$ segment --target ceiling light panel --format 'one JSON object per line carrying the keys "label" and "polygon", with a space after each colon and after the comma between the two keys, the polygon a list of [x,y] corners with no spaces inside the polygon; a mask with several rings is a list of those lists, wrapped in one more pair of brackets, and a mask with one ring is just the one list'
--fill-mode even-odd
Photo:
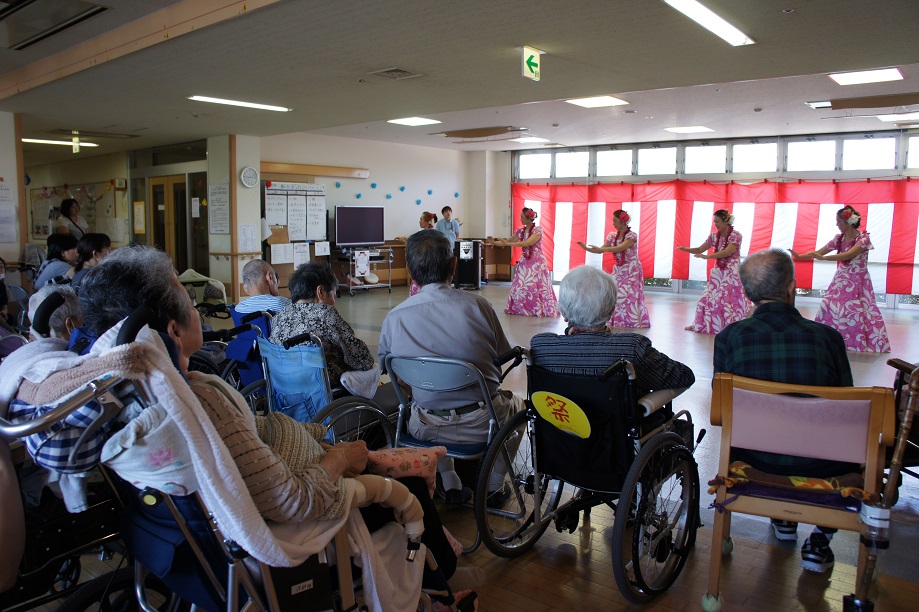
{"label": "ceiling light panel", "polygon": [[712,11],[695,0],[663,0],[669,5],[733,46],[739,46],[755,44],[755,41]]}
{"label": "ceiling light panel", "polygon": [[672,133],[683,134],[687,134],[709,132],[715,131],[704,126],[684,126],[682,127],[676,127],[666,128],[664,130]]}
{"label": "ceiling light panel", "polygon": [[610,96],[599,96],[597,97],[575,99],[570,99],[565,101],[568,103],[586,108],[592,108],[607,107],[630,104],[629,103],[620,99]]}
{"label": "ceiling light panel", "polygon": [[[72,147],[75,143],[71,140],[63,141],[53,140],[35,139],[23,138],[20,140],[24,143],[58,145]],[[98,144],[79,141],[79,146],[84,147],[98,147]]]}
{"label": "ceiling light panel", "polygon": [[263,104],[250,102],[208,97],[195,95],[188,98],[190,100],[211,103],[249,108],[281,112],[288,112],[293,109],[283,107]]}
{"label": "ceiling light panel", "polygon": [[408,126],[420,126],[437,124],[441,123],[441,121],[420,117],[410,117],[406,118],[396,119],[386,121],[389,123]]}
{"label": "ceiling light panel", "polygon": [[865,71],[831,74],[827,75],[838,84],[843,86],[850,85],[885,82],[899,80],[903,79],[902,73],[896,68],[882,69]]}
{"label": "ceiling light panel", "polygon": [[890,122],[907,121],[905,122],[919,121],[919,112],[913,112],[909,113],[889,114],[877,115],[878,119],[884,122]]}
{"label": "ceiling light panel", "polygon": [[833,104],[829,101],[815,101],[813,102],[806,102],[807,105],[813,109],[831,108]]}
{"label": "ceiling light panel", "polygon": [[552,142],[548,139],[533,136],[529,137],[525,137],[510,139],[511,141],[521,143],[527,144],[532,143],[543,143]]}

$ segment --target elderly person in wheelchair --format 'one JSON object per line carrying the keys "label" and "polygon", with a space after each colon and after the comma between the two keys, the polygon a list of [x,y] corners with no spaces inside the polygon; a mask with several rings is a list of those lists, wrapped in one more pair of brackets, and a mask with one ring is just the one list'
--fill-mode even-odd
{"label": "elderly person in wheelchair", "polygon": [[[415,609],[421,569],[405,563],[405,544],[399,559],[390,543],[377,545],[360,518],[365,513],[368,523],[380,524],[385,515],[415,527],[416,538],[422,517],[426,528],[423,537],[449,578],[457,560],[437,551],[450,550],[429,499],[426,513],[416,496],[400,482],[361,473],[367,464],[368,451],[363,441],[323,445],[321,426],[299,423],[277,414],[256,419],[240,395],[217,377],[188,371],[188,357],[200,348],[202,339],[198,313],[176,276],[169,256],[150,247],[130,247],[119,250],[89,272],[83,283],[80,299],[86,324],[98,339],[88,357],[60,356],[63,367],[44,379],[45,387],[54,379],[63,384],[59,394],[110,371],[126,372],[127,379],[148,376],[158,404],[117,418],[136,417],[115,427],[106,424],[97,433],[104,439],[86,443],[77,458],[86,461],[87,452],[94,453],[134,485],[156,486],[168,494],[185,494],[197,488],[223,529],[231,528],[235,540],[257,560],[276,566],[293,566],[324,547],[339,528],[346,527],[363,562],[365,591],[376,609]],[[123,350],[113,345],[125,317],[141,307],[148,308],[150,332],[142,329],[137,342]],[[20,382],[37,404],[46,393],[29,381],[28,365],[13,373],[16,380],[4,379],[4,388]],[[58,441],[53,452],[65,459],[79,434]]]}
{"label": "elderly person in wheelchair", "polygon": [[606,324],[616,306],[617,290],[615,282],[611,276],[593,267],[581,266],[569,272],[561,283],[559,294],[559,309],[568,325],[564,336],[549,333],[537,334],[531,341],[531,352],[539,357],[543,364],[565,370],[572,374],[592,375],[620,359],[626,359],[633,364],[637,377],[637,389],[639,396],[655,391],[673,389],[683,391],[695,382],[694,373],[685,365],[654,349],[650,340],[645,336],[634,333],[612,333]]}

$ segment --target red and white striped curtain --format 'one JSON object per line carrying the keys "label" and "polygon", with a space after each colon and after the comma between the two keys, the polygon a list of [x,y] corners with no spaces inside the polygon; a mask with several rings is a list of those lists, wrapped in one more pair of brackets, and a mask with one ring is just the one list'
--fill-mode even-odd
{"label": "red and white striped curtain", "polygon": [[[807,252],[822,247],[836,235],[835,212],[844,205],[852,205],[862,216],[861,229],[868,231],[875,250],[869,251],[869,269],[876,292],[900,294],[919,294],[919,181],[901,180],[888,181],[727,184],[694,183],[680,180],[650,184],[540,185],[517,183],[512,185],[514,224],[524,206],[537,210],[543,234],[542,247],[557,281],[572,268],[585,264],[612,270],[612,254],[597,255],[585,252],[576,242],[600,245],[613,230],[612,212],[620,208],[629,212],[631,228],[639,235],[639,254],[646,277],[705,280],[714,262],[674,250],[678,246],[700,246],[714,229],[711,220],[714,210],[727,209],[735,215],[735,229],[743,235],[742,256],[772,247]],[[835,272],[836,262],[796,262],[796,277],[799,288],[825,289]],[[519,249],[515,249],[514,262],[519,258]]]}

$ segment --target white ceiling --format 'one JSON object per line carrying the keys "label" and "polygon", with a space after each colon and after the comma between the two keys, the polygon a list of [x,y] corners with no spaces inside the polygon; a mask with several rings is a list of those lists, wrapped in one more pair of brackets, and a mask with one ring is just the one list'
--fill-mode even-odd
{"label": "white ceiling", "polygon": [[[22,51],[0,50],[0,92],[22,82],[34,63],[124,25],[126,33],[138,19],[173,15],[175,10],[204,15],[226,6],[245,13],[181,35],[162,36],[163,42],[0,99],[0,110],[21,113],[24,136],[42,138],[59,129],[132,134],[131,140],[92,139],[102,146],[79,154],[89,156],[235,133],[257,136],[302,132],[465,150],[513,150],[533,147],[506,141],[463,143],[430,132],[503,125],[528,127],[530,133],[569,146],[699,139],[699,135],[675,136],[662,128],[701,124],[713,129],[709,139],[892,129],[873,117],[844,117],[872,111],[811,110],[805,101],[919,92],[919,47],[915,34],[919,8],[917,0],[702,0],[758,43],[751,46],[732,48],[659,0],[582,0],[566,3],[550,0],[467,0],[463,2],[396,0],[375,3],[357,0],[251,0],[249,4],[224,0],[107,0],[110,10]],[[839,87],[824,74],[899,65],[906,79],[892,83]],[[277,113],[211,105],[186,100],[192,94],[247,100],[292,107],[294,112]],[[74,158],[67,148],[24,144],[26,167]],[[521,76],[521,44],[542,49],[542,81],[533,82]],[[582,109],[561,100],[605,94],[618,96],[631,104],[607,109]],[[386,119],[416,115],[439,119],[442,125],[406,128],[385,123]],[[395,82],[367,74],[392,66],[425,75]],[[890,113],[919,107],[882,109]]]}

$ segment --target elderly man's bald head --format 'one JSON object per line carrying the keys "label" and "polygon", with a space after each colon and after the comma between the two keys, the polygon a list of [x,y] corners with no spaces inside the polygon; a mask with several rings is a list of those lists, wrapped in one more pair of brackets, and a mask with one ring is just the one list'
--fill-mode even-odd
{"label": "elderly man's bald head", "polygon": [[754,304],[767,300],[779,301],[793,303],[794,292],[788,290],[794,282],[794,265],[790,255],[785,251],[778,249],[768,249],[749,256],[740,267],[740,279],[747,296]]}
{"label": "elderly man's bald head", "polygon": [[279,295],[277,277],[276,273],[269,263],[260,259],[254,259],[245,265],[242,272],[242,278],[244,287],[248,295],[252,296],[269,294],[275,296]]}

